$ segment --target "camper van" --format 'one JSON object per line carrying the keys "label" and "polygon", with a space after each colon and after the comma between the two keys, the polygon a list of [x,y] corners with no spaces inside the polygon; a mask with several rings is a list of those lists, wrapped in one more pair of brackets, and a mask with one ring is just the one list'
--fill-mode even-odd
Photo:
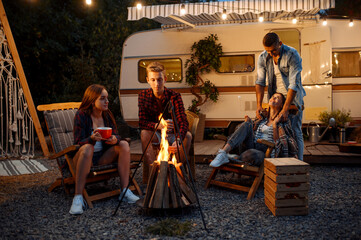
{"label": "camper van", "polygon": [[222,65],[219,70],[202,75],[203,79],[209,80],[216,85],[219,91],[219,100],[215,103],[210,101],[201,106],[201,112],[206,115],[205,127],[228,128],[232,122],[238,122],[243,120],[245,115],[255,118],[256,104],[255,82],[257,77],[257,60],[264,49],[262,43],[264,35],[270,31],[275,32],[280,36],[282,42],[297,49],[301,56],[303,65],[302,80],[307,96],[304,98],[305,104],[303,123],[318,122],[318,116],[321,111],[343,109],[351,112],[353,121],[361,121],[361,21],[353,20],[354,26],[349,28],[349,20],[343,19],[328,19],[326,26],[320,21],[305,21],[294,24],[290,21],[258,22],[198,26],[194,28],[183,28],[157,29],[148,31],[138,32],[128,37],[124,43],[123,48],[119,86],[119,94],[121,102],[121,110],[125,120],[132,126],[138,126],[138,94],[141,90],[149,88],[146,79],[145,68],[149,62],[158,61],[165,65],[167,73],[167,79],[166,87],[181,93],[186,108],[191,105],[193,97],[185,79],[185,61],[191,57],[191,47],[194,43],[212,34],[217,34],[219,41],[223,48]]}

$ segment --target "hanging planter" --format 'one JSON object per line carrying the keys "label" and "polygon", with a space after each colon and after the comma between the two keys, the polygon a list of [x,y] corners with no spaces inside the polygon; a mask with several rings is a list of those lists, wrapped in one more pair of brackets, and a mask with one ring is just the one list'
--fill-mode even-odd
{"label": "hanging planter", "polygon": [[[187,109],[199,115],[200,113],[200,106],[204,104],[209,100],[217,103],[219,94],[217,87],[211,82],[209,80],[205,80],[201,77],[203,74],[211,72],[213,70],[218,70],[221,65],[220,57],[223,53],[221,44],[217,42],[219,37],[215,34],[210,34],[209,36],[199,41],[194,43],[191,48],[192,54],[190,59],[186,60],[185,65],[186,69],[186,81],[189,86],[191,86],[191,93],[196,97],[192,100],[192,104]],[[198,142],[202,141],[203,139],[205,124],[205,115],[201,115],[195,141]]]}

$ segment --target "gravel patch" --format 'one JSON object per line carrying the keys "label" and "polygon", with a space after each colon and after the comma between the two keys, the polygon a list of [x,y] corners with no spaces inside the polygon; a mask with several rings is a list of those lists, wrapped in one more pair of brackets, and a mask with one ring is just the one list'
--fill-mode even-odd
{"label": "gravel patch", "polygon": [[[264,203],[264,194],[261,186],[254,199],[250,201],[246,200],[246,193],[222,189],[215,187],[205,190],[204,185],[212,169],[207,165],[197,165],[197,180],[196,185],[207,225],[208,232],[204,231],[198,208],[190,208],[182,214],[174,214],[170,216],[150,215],[145,213],[136,205],[123,203],[116,216],[111,216],[118,203],[117,198],[108,199],[95,202],[93,209],[87,209],[82,216],[73,216],[68,213],[72,200],[72,196],[67,196],[62,188],[57,188],[52,193],[47,193],[47,188],[59,175],[55,161],[45,160],[51,168],[48,172],[10,177],[0,177],[0,209],[1,213],[0,224],[1,239],[172,239],[169,237],[159,236],[146,233],[145,228],[167,217],[175,218],[181,221],[190,221],[192,225],[191,230],[184,236],[178,238],[183,239],[306,239],[361,239],[361,181],[360,166],[311,166],[310,173],[311,188],[309,192],[309,216],[292,216],[274,217]],[[219,174],[220,176],[237,181],[239,179],[231,174]],[[139,183],[141,182],[141,168],[136,177]],[[116,181],[109,184],[118,185]],[[146,186],[142,185],[144,192]]]}

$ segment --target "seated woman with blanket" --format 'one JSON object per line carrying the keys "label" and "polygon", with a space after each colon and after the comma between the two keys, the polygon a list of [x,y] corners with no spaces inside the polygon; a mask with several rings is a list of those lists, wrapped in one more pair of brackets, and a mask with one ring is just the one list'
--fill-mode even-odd
{"label": "seated woman with blanket", "polygon": [[298,148],[294,138],[294,134],[289,120],[283,123],[280,115],[278,115],[282,108],[286,98],[280,93],[276,93],[269,99],[269,108],[267,114],[263,119],[259,120],[254,123],[248,116],[245,116],[245,121],[239,127],[230,137],[224,147],[218,151],[216,158],[210,163],[210,167],[218,167],[229,162],[228,156],[227,154],[233,149],[243,144],[247,150],[242,153],[239,160],[247,163],[251,165],[261,165],[263,161],[267,146],[262,144],[257,143],[257,139],[263,139],[275,143],[275,150],[271,152],[271,157],[297,157]]}

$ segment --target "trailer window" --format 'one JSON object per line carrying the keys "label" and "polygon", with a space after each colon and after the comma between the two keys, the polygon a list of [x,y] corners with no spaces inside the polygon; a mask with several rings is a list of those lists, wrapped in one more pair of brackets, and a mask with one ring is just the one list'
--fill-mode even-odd
{"label": "trailer window", "polygon": [[221,73],[236,73],[249,72],[253,72],[255,68],[255,57],[254,53],[249,55],[243,55],[225,56],[221,56],[220,58],[221,62],[221,66],[218,72]]}
{"label": "trailer window", "polygon": [[273,29],[272,32],[276,33],[279,37],[282,42],[283,43],[296,49],[301,56],[300,45],[300,32],[296,29]]}
{"label": "trailer window", "polygon": [[336,78],[347,77],[360,77],[361,75],[361,51],[349,51],[347,52],[333,52],[332,57],[332,76]]}
{"label": "trailer window", "polygon": [[182,63],[181,59],[175,58],[173,59],[143,59],[138,62],[138,81],[142,83],[147,83],[146,78],[146,68],[150,62],[159,62],[164,65],[166,71],[167,81],[168,82],[180,82],[182,79]]}

